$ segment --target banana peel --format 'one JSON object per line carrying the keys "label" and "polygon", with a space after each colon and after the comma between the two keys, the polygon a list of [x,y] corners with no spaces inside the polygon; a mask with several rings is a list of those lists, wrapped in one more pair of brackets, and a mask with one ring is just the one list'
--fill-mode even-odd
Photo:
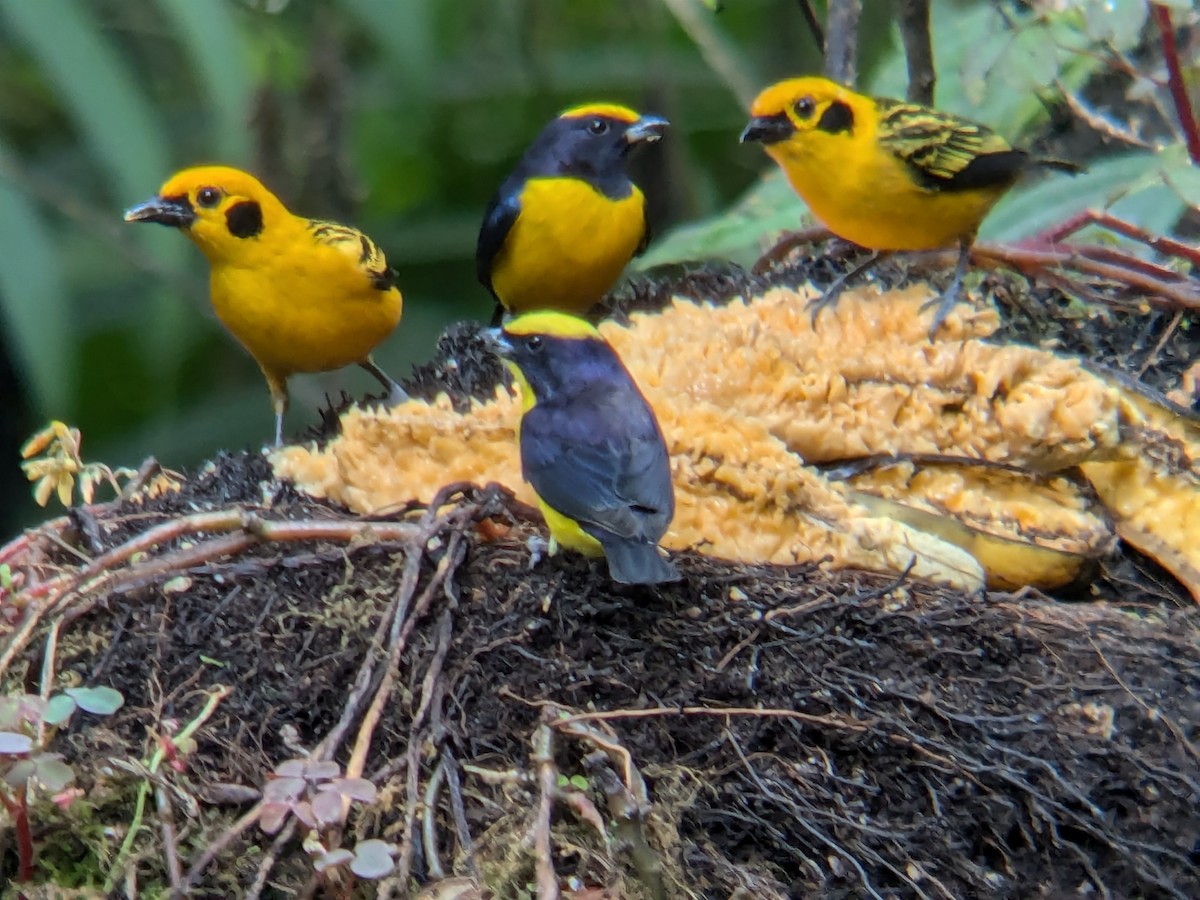
{"label": "banana peel", "polygon": [[[773,288],[758,297],[715,305],[680,296],[658,314],[634,314],[628,326],[605,321],[600,330],[622,358],[659,417],[671,454],[678,510],[663,545],[749,563],[819,563],[920,577],[961,588],[1063,587],[1083,578],[1120,537],[1160,562],[1200,598],[1200,493],[1196,490],[1200,427],[1189,413],[1137,385],[1065,354],[987,341],[999,323],[994,309],[959,306],[930,343],[926,285],[886,293],[848,292],[814,324],[806,307],[812,290]],[[270,455],[278,476],[365,514],[415,499],[428,501],[440,485],[457,480],[498,481],[529,502],[533,497],[521,480],[515,435],[520,413],[514,396],[499,387],[494,398],[457,413],[445,395],[381,410],[350,409],[342,418],[342,433],[322,446],[288,446]]]}

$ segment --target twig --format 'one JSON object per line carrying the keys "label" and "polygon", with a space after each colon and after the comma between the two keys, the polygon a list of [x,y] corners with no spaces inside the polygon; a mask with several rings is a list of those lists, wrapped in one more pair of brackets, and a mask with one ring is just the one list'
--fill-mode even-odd
{"label": "twig", "polygon": [[[140,830],[145,810],[145,804],[151,781],[147,776],[139,783],[133,816],[124,839],[106,877],[104,892],[106,896],[111,894],[119,882],[135,841]],[[218,705],[234,691],[228,685],[218,685],[207,693],[205,703],[195,717],[173,737],[173,741],[178,745],[188,740],[215,712]],[[164,747],[160,742],[145,766],[149,777],[156,774],[165,756]],[[175,877],[178,873],[173,873],[173,887],[181,894],[185,889],[185,882]]]}
{"label": "twig", "polygon": [[[47,635],[43,658],[39,692],[40,698],[44,703],[48,702],[54,679],[55,661],[59,631],[61,620],[53,622]],[[45,724],[44,716],[38,716],[37,721],[37,728],[35,740],[35,746],[42,748],[45,743]]]}
{"label": "twig", "polygon": [[936,80],[932,49],[929,0],[899,0],[899,26],[905,49],[908,74],[907,99],[912,102],[929,106],[933,105]]}
{"label": "twig", "polygon": [[1167,236],[1155,235],[1136,225],[1119,218],[1106,211],[1089,209],[1072,216],[1063,222],[1017,245],[1023,247],[1034,247],[1057,244],[1067,237],[1090,225],[1101,227],[1143,244],[1165,255],[1180,257],[1200,268],[1200,246],[1191,245]]}
{"label": "twig", "polygon": [[827,77],[843,85],[853,86],[856,78],[858,27],[861,11],[861,0],[829,0],[828,6],[824,72]]}
{"label": "twig", "polygon": [[826,726],[854,732],[867,732],[872,728],[872,722],[831,715],[825,716],[805,713],[788,709],[764,709],[733,707],[727,708],[689,707],[657,707],[637,709],[620,709],[576,714],[553,720],[550,724],[557,729],[562,729],[581,722],[676,716],[705,716],[724,717],[735,716],[790,719],[808,724]]}
{"label": "twig", "polygon": [[811,0],[797,0],[803,17],[819,53],[824,54],[825,50],[825,39],[822,25],[816,13]]}
{"label": "twig", "polygon": [[457,837],[469,873],[477,882],[481,877],[477,865],[475,848],[466,815],[463,799],[457,761],[449,747],[442,747],[442,760],[445,766],[446,778],[452,816],[455,824]]}
{"label": "twig", "polygon": [[1086,125],[1104,135],[1139,148],[1152,149],[1154,145],[1139,134],[1129,125],[1116,121],[1114,117],[1092,109],[1087,103],[1064,82],[1060,79],[1054,82],[1055,88],[1073,114],[1083,121]]}
{"label": "twig", "polygon": [[297,819],[291,817],[283,828],[273,841],[261,860],[256,873],[255,879],[245,895],[245,900],[258,900],[265,886],[271,871],[283,848],[291,841],[297,829]]}
{"label": "twig", "polygon": [[206,847],[202,854],[195,860],[183,878],[179,888],[171,893],[171,900],[182,900],[194,885],[205,868],[223,852],[230,843],[242,834],[245,830],[258,821],[263,804],[260,802],[242,816]]}
{"label": "twig", "polygon": [[538,896],[542,900],[558,900],[560,893],[557,876],[553,864],[550,828],[552,799],[556,791],[557,773],[552,754],[553,733],[548,724],[542,724],[534,731],[532,761],[537,772],[539,788],[539,796],[534,828],[535,872]]}
{"label": "twig", "polygon": [[1190,158],[1195,165],[1200,165],[1200,130],[1192,107],[1182,69],[1169,7],[1151,2],[1151,16],[1159,31],[1164,59],[1168,74],[1168,85],[1178,118],[1183,131]]}
{"label": "twig", "polygon": [[424,809],[422,831],[426,864],[430,878],[439,880],[445,877],[438,852],[436,823],[438,804],[438,796],[445,778],[446,767],[445,758],[442,757],[432,773],[423,796],[423,805]]}
{"label": "twig", "polygon": [[662,861],[646,839],[643,822],[649,811],[648,803],[639,803],[609,766],[606,754],[601,750],[587,756],[584,761],[588,771],[596,777],[607,802],[610,813],[615,821],[613,830],[616,838],[627,845],[639,878],[652,900],[662,900],[666,895],[664,882]]}
{"label": "twig", "polygon": [[693,0],[663,0],[664,4],[676,19],[681,27],[696,46],[704,60],[735,97],[742,108],[748,108],[757,93],[757,87],[749,74],[753,69],[726,36],[714,26],[711,15],[706,14],[701,5]]}

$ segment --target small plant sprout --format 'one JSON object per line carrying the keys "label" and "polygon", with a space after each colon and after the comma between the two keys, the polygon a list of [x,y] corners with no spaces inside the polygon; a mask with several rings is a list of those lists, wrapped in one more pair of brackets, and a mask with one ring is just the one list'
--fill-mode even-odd
{"label": "small plant sprout", "polygon": [[97,485],[104,481],[119,495],[122,490],[122,482],[135,481],[151,495],[178,488],[180,477],[150,461],[151,467],[145,477],[136,470],[121,467],[114,469],[102,463],[84,463],[81,456],[81,432],[56,420],[29,438],[21,449],[23,473],[34,486],[34,498],[39,505],[46,506],[55,493],[62,505],[68,507],[72,505],[77,481],[80,497],[84,503],[92,503]]}
{"label": "small plant sprout", "polygon": [[60,754],[45,750],[57,729],[68,721],[78,708],[94,715],[110,715],[124,704],[123,696],[111,687],[71,688],[46,700],[35,694],[19,694],[0,697],[0,801],[11,818],[17,837],[18,861],[18,881],[27,881],[33,878],[34,851],[29,814],[30,789],[46,791],[54,802],[65,808],[80,793],[69,789],[76,775]]}
{"label": "small plant sprout", "polygon": [[39,506],[46,506],[55,492],[62,505],[68,507],[72,505],[76,482],[78,478],[80,496],[85,503],[91,503],[97,484],[103,480],[108,482],[115,492],[120,493],[119,477],[130,477],[135,474],[132,470],[124,469],[113,470],[101,463],[84,464],[81,457],[81,432],[56,420],[32,436],[21,448],[22,468],[28,480],[34,483],[34,497]]}
{"label": "small plant sprout", "polygon": [[343,825],[352,803],[374,803],[378,790],[368,779],[342,777],[340,765],[331,761],[300,759],[289,759],[278,765],[263,791],[263,799],[258,825],[269,834],[276,834],[291,815],[306,829],[303,845],[319,874],[347,864],[356,876],[373,879],[382,877],[392,870],[396,846],[380,840],[365,840],[351,849],[338,847],[327,849],[324,838],[327,834]]}

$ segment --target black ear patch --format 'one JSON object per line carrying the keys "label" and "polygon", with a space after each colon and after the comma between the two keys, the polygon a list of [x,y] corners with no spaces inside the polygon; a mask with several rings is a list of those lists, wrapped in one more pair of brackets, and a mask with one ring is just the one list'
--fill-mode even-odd
{"label": "black ear patch", "polygon": [[226,213],[227,227],[230,233],[234,236],[242,239],[253,237],[261,233],[263,226],[262,210],[260,204],[254,201],[242,201],[231,206]]}
{"label": "black ear patch", "polygon": [[846,104],[836,100],[828,106],[817,123],[817,129],[832,134],[853,132],[854,116],[852,109]]}

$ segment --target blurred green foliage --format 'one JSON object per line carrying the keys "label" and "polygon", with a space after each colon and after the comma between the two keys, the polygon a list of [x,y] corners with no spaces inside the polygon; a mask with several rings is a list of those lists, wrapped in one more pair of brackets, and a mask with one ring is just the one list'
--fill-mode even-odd
{"label": "blurred green foliage", "polygon": [[[751,259],[763,235],[799,221],[799,203],[774,175],[755,183],[768,164],[760,152],[737,145],[748,87],[822,66],[795,0],[727,0],[716,15],[707,0],[570,3],[536,0],[0,0],[0,409],[0,537],[37,516],[16,462],[20,441],[53,417],[82,429],[84,458],[131,466],[151,454],[168,466],[188,466],[224,448],[261,445],[272,432],[267,393],[253,361],[218,326],[208,307],[204,261],[183,237],[164,229],[124,225],[121,210],[153,194],[168,174],[187,164],[218,161],[254,170],[297,212],[352,221],[378,239],[401,274],[406,317],[376,358],[394,376],[430,355],[437,334],[453,319],[490,316],[491,300],[475,282],[473,256],[478,220],[495,187],[542,124],[571,102],[607,98],[665,115],[674,123],[669,139],[640,161],[658,234],[674,223],[710,219],[659,242],[651,262],[715,254]],[[1096,44],[1087,28],[1109,29],[1103,39],[1123,48],[1135,45],[1143,28],[1142,0],[1103,0],[1120,22],[1087,12],[1101,0],[1077,0],[1055,19],[1002,20],[988,0],[935,3],[934,40],[939,62],[939,104],[991,121],[1015,139],[1045,123],[1045,108],[1022,81],[1033,70],[1081,86],[1099,65],[1081,50]],[[905,77],[888,3],[867,0],[860,36],[860,82],[878,92],[902,96]],[[293,380],[288,434],[299,434],[327,393],[372,391],[369,376],[351,370]],[[1061,218],[1062,201],[1036,204],[1001,231],[1027,234],[1030,222]],[[1087,205],[1112,194],[1107,182],[1069,199]],[[1121,185],[1147,174],[1156,155],[1143,152],[1151,162],[1120,171]],[[734,217],[717,216],[749,188],[753,190]],[[1168,228],[1183,209],[1177,199],[1161,220]]]}

